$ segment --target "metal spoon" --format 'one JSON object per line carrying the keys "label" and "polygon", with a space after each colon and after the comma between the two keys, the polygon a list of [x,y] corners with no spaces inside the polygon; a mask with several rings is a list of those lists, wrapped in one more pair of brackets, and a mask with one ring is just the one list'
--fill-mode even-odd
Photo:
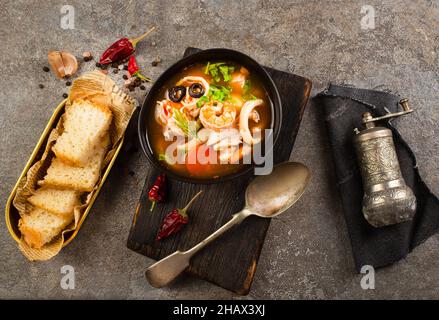
{"label": "metal spoon", "polygon": [[310,176],[310,171],[305,165],[295,162],[287,162],[279,165],[274,168],[271,174],[263,176],[257,176],[248,186],[246,190],[246,205],[241,211],[233,215],[231,220],[205,239],[190,249],[183,252],[177,251],[150,266],[145,273],[146,278],[151,285],[158,288],[168,285],[189,266],[191,257],[221,235],[234,226],[240,223],[249,216],[254,215],[265,218],[271,218],[282,213],[292,206],[303,194],[308,184]]}

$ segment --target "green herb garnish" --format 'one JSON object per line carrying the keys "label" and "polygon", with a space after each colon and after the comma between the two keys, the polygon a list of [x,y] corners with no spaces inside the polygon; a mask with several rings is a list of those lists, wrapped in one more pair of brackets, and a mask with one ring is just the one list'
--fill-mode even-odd
{"label": "green herb garnish", "polygon": [[179,110],[175,108],[173,110],[173,116],[177,125],[183,132],[186,136],[191,137],[196,137],[198,127],[195,121],[189,121],[183,113]]}
{"label": "green herb garnish", "polygon": [[245,95],[249,93],[251,89],[251,84],[250,80],[245,80],[245,82],[243,88],[243,94]]}
{"label": "green herb garnish", "polygon": [[198,99],[197,104],[196,104],[198,108],[202,107],[206,102],[213,101],[223,102],[230,99],[232,90],[230,87],[215,85],[211,85],[207,94],[207,95],[203,96]]}
{"label": "green herb garnish", "polygon": [[223,78],[225,82],[229,82],[232,78],[231,74],[234,72],[234,68],[233,66],[229,66],[223,65],[218,68],[223,76]]}
{"label": "green herb garnish", "polygon": [[200,97],[197,102],[196,104],[198,108],[202,107],[202,106],[204,103],[209,101],[209,99],[205,94],[204,96]]}
{"label": "green herb garnish", "polygon": [[214,82],[218,82],[222,80],[221,79],[219,72],[219,66],[223,65],[225,63],[218,63],[210,64],[210,62],[209,62],[206,67],[205,74],[209,74],[212,78]]}
{"label": "green herb garnish", "polygon": [[214,82],[220,82],[221,80],[221,75],[225,82],[229,82],[232,78],[231,73],[233,73],[235,68],[232,66],[226,65],[225,62],[212,63],[212,65],[209,61],[205,69],[205,74],[209,74],[212,78]]}
{"label": "green herb garnish", "polygon": [[210,74],[209,73],[210,62],[207,63],[204,73],[206,74]]}
{"label": "green herb garnish", "polygon": [[224,102],[230,98],[232,90],[230,87],[223,86],[211,85],[209,89],[208,96],[212,102],[213,101]]}

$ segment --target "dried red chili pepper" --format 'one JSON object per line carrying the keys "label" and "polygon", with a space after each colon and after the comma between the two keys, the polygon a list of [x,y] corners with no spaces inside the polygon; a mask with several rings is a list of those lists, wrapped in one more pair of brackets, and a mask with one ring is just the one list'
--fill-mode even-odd
{"label": "dried red chili pepper", "polygon": [[154,211],[153,210],[155,206],[156,202],[161,202],[165,200],[166,194],[166,175],[162,173],[156,179],[153,185],[149,191],[148,193],[148,197],[152,204],[150,211]]}
{"label": "dried red chili pepper", "polygon": [[173,209],[165,218],[163,221],[158,233],[156,237],[156,240],[160,240],[167,237],[180,231],[182,227],[188,223],[188,217],[186,213],[182,213],[177,209]]}
{"label": "dried red chili pepper", "polygon": [[185,225],[189,222],[189,218],[187,214],[187,211],[191,205],[195,200],[203,191],[199,191],[190,201],[185,208],[181,209],[173,209],[170,213],[166,215],[159,229],[159,231],[156,237],[156,240],[160,240],[176,233],[180,231],[184,225]]}
{"label": "dried red chili pepper", "polygon": [[142,40],[153,31],[155,30],[155,26],[148,31],[139,37],[132,39],[122,38],[115,42],[106,50],[104,52],[100,58],[99,63],[103,65],[111,64],[111,63],[119,61],[129,57],[135,50],[135,46],[136,46],[138,42]]}
{"label": "dried red chili pepper", "polygon": [[143,80],[147,81],[151,81],[151,79],[141,74],[134,55],[132,56],[131,56],[128,62],[128,72],[129,72],[131,76],[137,77]]}

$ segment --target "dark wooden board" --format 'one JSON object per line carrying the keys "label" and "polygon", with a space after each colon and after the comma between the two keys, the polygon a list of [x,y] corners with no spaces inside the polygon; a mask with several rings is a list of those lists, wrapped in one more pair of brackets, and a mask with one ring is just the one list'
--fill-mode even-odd
{"label": "dark wooden board", "polygon": [[[142,193],[133,220],[127,243],[128,248],[151,258],[158,260],[178,250],[186,250],[196,244],[209,235],[229,220],[233,214],[241,210],[244,205],[244,195],[246,187],[252,177],[246,177],[220,184],[206,185],[198,185],[175,181],[169,181],[168,198],[167,202],[156,207],[153,213],[149,212],[150,203],[147,196],[148,191],[157,175],[157,171],[151,168],[148,173]],[[241,224],[224,235],[218,240],[207,247],[193,258],[187,272],[239,294],[244,295],[249,292],[270,220],[257,217],[250,217]],[[283,122],[279,138],[274,148],[274,163],[280,163],[288,160],[294,144],[301,120],[311,89],[311,82],[305,78],[266,67],[279,90],[283,107]],[[189,213],[190,217],[190,222],[179,234],[159,242],[155,241],[156,233],[163,218],[171,209],[182,207],[201,189],[205,190],[193,205]],[[185,56],[195,52],[199,49],[189,48],[185,51]]]}

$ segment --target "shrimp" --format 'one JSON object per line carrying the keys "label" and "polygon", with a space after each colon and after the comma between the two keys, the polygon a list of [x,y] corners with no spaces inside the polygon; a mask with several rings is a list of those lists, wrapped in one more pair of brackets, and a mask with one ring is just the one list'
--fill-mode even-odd
{"label": "shrimp", "polygon": [[227,128],[233,125],[235,121],[236,117],[236,109],[234,105],[230,104],[225,104],[218,102],[213,102],[204,105],[200,110],[199,118],[201,122],[205,128],[209,128],[214,130],[218,130]]}

